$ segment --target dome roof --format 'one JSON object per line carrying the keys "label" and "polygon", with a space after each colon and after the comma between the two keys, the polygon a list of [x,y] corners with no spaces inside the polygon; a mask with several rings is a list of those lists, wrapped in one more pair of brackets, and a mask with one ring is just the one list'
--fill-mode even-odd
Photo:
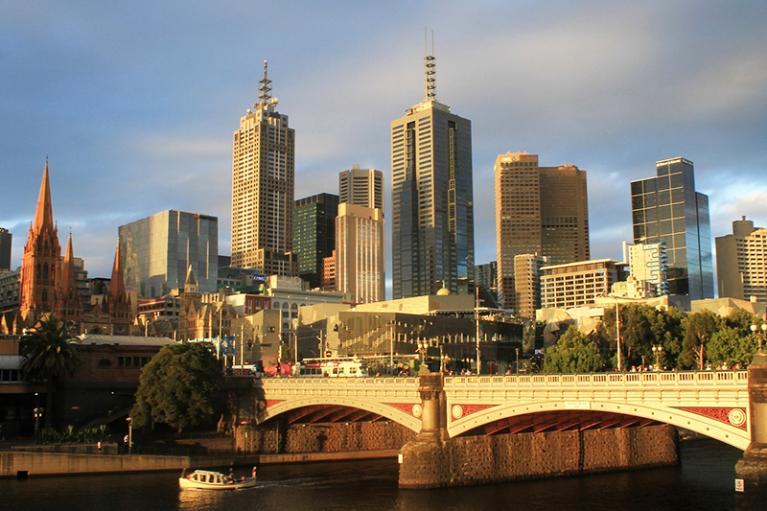
{"label": "dome roof", "polygon": [[438,295],[436,296],[447,296],[451,294],[450,290],[446,287],[443,284],[443,287],[438,290],[436,294]]}

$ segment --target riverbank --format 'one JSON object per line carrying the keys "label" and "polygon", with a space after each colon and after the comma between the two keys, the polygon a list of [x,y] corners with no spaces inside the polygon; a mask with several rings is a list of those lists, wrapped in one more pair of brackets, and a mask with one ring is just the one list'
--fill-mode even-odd
{"label": "riverbank", "polygon": [[258,454],[248,455],[234,454],[228,455],[224,454],[203,456],[178,456],[135,454],[128,455],[71,453],[11,450],[13,451],[0,451],[0,478],[19,478],[49,476],[175,471],[187,468],[207,468],[234,465],[265,465],[355,460],[363,460],[397,458],[398,450],[285,454]]}

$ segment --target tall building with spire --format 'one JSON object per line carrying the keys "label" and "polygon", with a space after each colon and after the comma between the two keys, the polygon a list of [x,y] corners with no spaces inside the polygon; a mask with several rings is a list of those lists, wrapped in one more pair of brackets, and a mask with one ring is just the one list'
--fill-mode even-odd
{"label": "tall building with spire", "polygon": [[45,315],[52,315],[76,327],[79,332],[129,334],[133,316],[132,304],[123,284],[123,268],[120,262],[119,244],[115,257],[109,292],[104,305],[84,306],[78,285],[78,272],[82,273],[82,263],[74,255],[72,235],[68,236],[66,251],[62,259],[57,227],[54,222],[50,186],[48,162],[46,161],[37,202],[35,214],[24,249],[19,286],[19,317],[14,322],[14,331],[20,330],[19,323],[31,327]]}
{"label": "tall building with spire", "polygon": [[405,115],[391,122],[393,298],[400,298],[434,293],[444,285],[452,291],[466,291],[468,280],[474,276],[474,245],[471,122],[451,112],[449,106],[438,101],[436,93],[435,57],[430,54],[425,57],[425,87],[423,101],[407,109]]}
{"label": "tall building with spire", "polygon": [[57,279],[61,266],[61,249],[58,237],[57,227],[54,223],[50,187],[48,161],[46,160],[36,206],[35,215],[29,230],[22,258],[20,281],[20,314],[29,325],[39,319],[43,314],[50,313],[56,310],[56,298],[59,291],[57,287]]}
{"label": "tall building with spire", "polygon": [[260,93],[258,101],[240,120],[240,127],[233,136],[232,193],[232,254],[231,265],[235,267],[254,268],[266,274],[292,275],[295,271],[292,251],[293,233],[295,131],[289,127],[288,116],[276,111],[277,99],[271,95],[271,81],[268,77],[267,61],[264,61],[264,74],[260,84]]}

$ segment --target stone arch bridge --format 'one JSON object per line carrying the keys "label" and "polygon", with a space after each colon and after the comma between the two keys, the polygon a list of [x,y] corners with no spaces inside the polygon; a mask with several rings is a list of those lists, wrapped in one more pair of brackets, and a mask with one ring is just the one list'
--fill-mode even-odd
{"label": "stone arch bridge", "polygon": [[269,378],[255,382],[256,397],[249,406],[239,408],[259,424],[280,417],[320,422],[389,420],[417,433],[430,432],[450,438],[466,435],[577,430],[632,427],[664,423],[683,428],[745,450],[751,440],[752,416],[749,404],[748,375],[747,371],[602,373],[573,375],[461,376],[442,377],[433,373],[420,377],[350,378]]}

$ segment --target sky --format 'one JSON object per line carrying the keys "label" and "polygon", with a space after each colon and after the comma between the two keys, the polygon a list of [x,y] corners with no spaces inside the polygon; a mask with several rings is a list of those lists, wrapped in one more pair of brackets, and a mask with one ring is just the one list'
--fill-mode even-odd
{"label": "sky", "polygon": [[767,218],[767,1],[552,2],[514,1],[261,2],[249,1],[56,2],[0,0],[0,225],[14,232],[13,266],[18,266],[33,212],[45,157],[49,157],[54,210],[62,239],[71,229],[76,256],[85,257],[90,276],[109,276],[118,226],[169,208],[218,216],[220,253],[229,254],[232,132],[239,127],[239,118],[256,100],[263,59],[268,59],[273,91],[296,133],[296,198],[322,192],[337,193],[337,173],[354,163],[383,170],[389,183],[389,123],[423,98],[424,27],[434,29],[438,99],[472,122],[477,264],[495,259],[493,164],[498,153],[520,150],[538,154],[542,165],[574,164],[587,171],[592,258],[621,258],[621,241],[632,239],[629,181],[655,175],[654,161],[681,155],[695,162],[696,188],[710,197],[712,236],[731,233],[731,222],[744,215],[765,226]]}

